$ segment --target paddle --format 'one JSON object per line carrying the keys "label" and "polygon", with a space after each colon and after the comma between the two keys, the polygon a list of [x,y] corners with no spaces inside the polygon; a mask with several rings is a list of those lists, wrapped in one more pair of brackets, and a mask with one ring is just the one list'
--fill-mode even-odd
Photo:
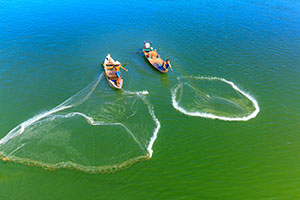
{"label": "paddle", "polygon": [[170,63],[169,67],[170,65],[171,71],[174,71]]}

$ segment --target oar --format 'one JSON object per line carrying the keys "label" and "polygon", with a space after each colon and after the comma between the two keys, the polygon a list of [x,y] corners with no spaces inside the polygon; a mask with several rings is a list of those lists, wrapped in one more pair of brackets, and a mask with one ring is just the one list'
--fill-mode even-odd
{"label": "oar", "polygon": [[171,66],[171,62],[169,65],[172,71],[173,71],[173,67]]}

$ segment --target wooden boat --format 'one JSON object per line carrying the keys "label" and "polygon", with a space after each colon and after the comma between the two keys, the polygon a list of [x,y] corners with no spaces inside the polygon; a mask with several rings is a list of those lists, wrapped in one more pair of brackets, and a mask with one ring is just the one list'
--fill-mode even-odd
{"label": "wooden boat", "polygon": [[[119,87],[117,84],[117,78],[116,71],[114,67],[114,65],[120,64],[120,62],[116,61],[110,57],[110,54],[108,54],[105,59],[103,65],[106,79],[108,83],[112,88],[117,89],[121,89],[123,85],[123,79],[121,74],[121,78],[119,82]],[[109,58],[110,60],[112,62],[109,62]]]}
{"label": "wooden boat", "polygon": [[[162,66],[164,62],[164,61],[156,51],[157,50],[153,50],[152,44],[151,41],[145,41],[144,44],[143,52],[146,59],[148,60],[152,67],[153,67],[157,70],[162,73],[167,73],[168,71],[168,69],[166,69],[163,67]],[[151,51],[155,51],[157,55],[156,57],[152,58],[151,55]]]}

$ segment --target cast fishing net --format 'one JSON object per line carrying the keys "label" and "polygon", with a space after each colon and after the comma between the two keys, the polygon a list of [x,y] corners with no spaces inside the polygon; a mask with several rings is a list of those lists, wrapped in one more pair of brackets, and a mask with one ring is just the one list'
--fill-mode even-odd
{"label": "cast fishing net", "polygon": [[238,88],[234,83],[223,78],[213,77],[186,77],[183,79],[179,79],[179,83],[171,89],[173,107],[186,115],[230,121],[246,121],[257,116],[259,108],[257,101],[250,95]]}
{"label": "cast fishing net", "polygon": [[48,111],[33,117],[22,123],[10,131],[5,137],[0,140],[0,155],[3,159],[16,162],[50,169],[67,168],[74,168],[88,173],[111,172],[127,167],[141,160],[149,159],[152,155],[152,147],[160,127],[160,123],[155,116],[152,106],[146,97],[147,91],[139,92],[117,91],[113,90],[107,86],[103,80],[103,73],[94,82],[56,107]]}

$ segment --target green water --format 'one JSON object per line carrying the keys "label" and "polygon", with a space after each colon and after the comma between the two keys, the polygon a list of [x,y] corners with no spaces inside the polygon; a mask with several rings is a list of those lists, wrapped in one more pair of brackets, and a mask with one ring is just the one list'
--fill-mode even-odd
{"label": "green water", "polygon": [[[287,0],[263,1],[254,0],[224,1],[217,0],[211,1],[109,1],[43,1],[25,0],[21,1],[2,1],[0,8],[0,135],[1,139],[14,128],[28,119],[51,110],[96,81],[102,72],[101,64],[108,53],[121,62],[127,64],[128,72],[122,71],[124,79],[124,91],[113,91],[102,78],[89,100],[72,109],[81,111],[109,123],[122,122],[132,129],[143,147],[136,148],[133,140],[107,134],[112,129],[89,126],[81,121],[62,122],[63,131],[74,131],[67,136],[54,131],[52,125],[41,123],[39,129],[25,130],[22,141],[16,137],[10,140],[9,146],[2,145],[0,151],[6,150],[11,152],[24,144],[23,156],[34,159],[71,159],[75,163],[90,165],[114,164],[138,156],[147,155],[145,150],[156,127],[155,118],[151,117],[151,108],[161,125],[153,145],[153,153],[150,160],[133,164],[128,169],[106,174],[90,174],[79,170],[59,169],[51,171],[12,162],[0,162],[0,199],[300,199],[300,94],[300,5],[298,1]],[[253,102],[222,81],[192,80],[187,76],[200,77],[217,77],[229,81],[259,104],[259,113],[246,121],[229,121],[186,115],[172,106],[172,92],[177,85],[182,83],[182,96],[179,106],[190,112],[208,113],[229,118],[240,118],[251,115],[255,110]],[[163,58],[171,60],[174,71],[164,75],[151,68],[142,55],[137,54],[146,39],[151,40]],[[80,145],[82,157],[72,157],[60,148],[76,144]],[[54,155],[47,157],[43,156],[52,135],[58,136],[56,148],[48,147]],[[148,95],[138,96],[137,100],[127,97],[126,92],[148,91]],[[108,100],[123,108],[122,113],[103,106]],[[138,118],[131,121],[129,116],[136,111]],[[85,95],[92,90],[84,90]],[[106,134],[102,139],[100,133]],[[65,115],[70,111],[64,110]]]}

